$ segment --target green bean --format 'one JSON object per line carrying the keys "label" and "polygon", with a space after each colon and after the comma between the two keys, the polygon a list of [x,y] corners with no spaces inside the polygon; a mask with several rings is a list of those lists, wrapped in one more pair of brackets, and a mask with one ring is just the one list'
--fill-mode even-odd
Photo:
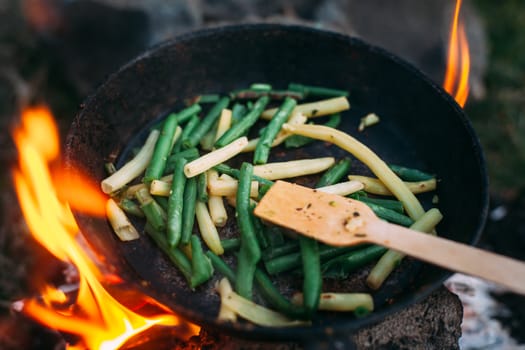
{"label": "green bean", "polygon": [[168,201],[169,203],[168,197],[160,196],[153,196],[154,199],[164,211],[165,212],[167,213],[168,209]]}
{"label": "green bean", "polygon": [[215,103],[219,101],[220,99],[220,95],[216,94],[204,94],[199,96],[198,95],[197,101],[200,103]]}
{"label": "green bean", "polygon": [[170,114],[165,121],[159,137],[156,143],[150,163],[146,169],[143,181],[145,184],[149,185],[152,180],[159,179],[163,174],[167,159],[173,144],[173,139],[178,122],[176,114]]}
{"label": "green bean", "polygon": [[258,289],[267,302],[273,307],[288,316],[292,318],[297,318],[301,319],[306,317],[306,311],[304,308],[293,305],[289,300],[285,298],[273,284],[271,280],[267,274],[261,269],[257,268],[255,272],[255,279],[257,283]]}
{"label": "green bean", "polygon": [[[289,254],[280,256],[263,262],[268,273],[272,275],[278,274],[287,271],[294,269],[300,266],[302,262],[301,252],[297,252]],[[353,250],[357,249],[357,247],[336,247],[320,245],[319,249],[319,253],[321,261],[341,255]]]}
{"label": "green bean", "polygon": [[343,96],[348,97],[349,93],[347,92],[349,91],[330,88],[316,86],[306,85],[294,83],[290,83],[288,86],[288,90],[295,91],[303,93],[306,97],[310,96],[329,97],[334,97]]}
{"label": "green bean", "polygon": [[[199,119],[197,114],[201,111],[200,105],[195,104],[175,114],[177,118],[179,125],[180,125],[191,119]],[[173,146],[171,153],[176,153],[180,151],[182,144],[183,137],[181,133],[181,137],[178,138]],[[164,173],[170,172],[172,171],[165,170]],[[186,123],[185,129],[188,127],[188,123]]]}
{"label": "green bean", "polygon": [[208,251],[204,254],[208,257],[212,264],[215,269],[226,277],[233,284],[235,283],[236,277],[235,273],[231,267],[220,257],[211,251]]}
{"label": "green bean", "polygon": [[253,283],[256,266],[256,263],[253,258],[247,250],[243,249],[243,245],[241,242],[241,248],[237,257],[237,271],[235,283],[235,289],[238,294],[251,301],[253,297]]}
{"label": "green bean", "polygon": [[203,172],[197,176],[197,199],[203,203],[207,203],[209,198],[207,188],[207,172]]}
{"label": "green bean", "polygon": [[378,217],[388,221],[394,223],[407,227],[413,224],[414,220],[407,216],[399,213],[395,211],[381,206],[370,202],[363,202],[367,204]]}
{"label": "green bean", "polygon": [[381,246],[371,245],[370,246],[357,250],[349,252],[346,254],[336,257],[325,262],[321,266],[322,275],[325,277],[338,278],[346,278],[349,273],[371,262],[380,258],[384,254],[387,249]]}
{"label": "green bean", "polygon": [[186,158],[179,158],[175,164],[171,189],[169,197],[167,227],[167,234],[168,242],[172,248],[179,244],[182,234],[182,217],[184,201],[184,191],[186,182],[186,178],[184,174],[184,167],[187,162]]}
{"label": "green bean", "polygon": [[260,248],[264,249],[268,247],[269,243],[264,231],[263,226],[259,218],[257,217],[253,214],[253,210],[255,206],[254,205],[251,209],[250,214],[256,237],[259,244]]}
{"label": "green bean", "polygon": [[189,260],[178,248],[173,248],[169,247],[168,243],[165,236],[164,232],[154,229],[148,221],[145,226],[145,231],[155,242],[159,247],[168,257],[181,272],[188,282],[190,284],[192,273],[191,263]]}
{"label": "green bean", "polygon": [[[298,135],[292,135],[285,140],[285,148],[296,148],[304,146],[316,140],[309,137]],[[322,125],[334,128],[336,128],[339,126],[341,119],[341,114],[337,113],[330,116],[328,121]]]}
{"label": "green bean", "polygon": [[257,100],[252,110],[249,111],[239,122],[234,125],[229,129],[214,143],[217,148],[223,147],[228,144],[247,133],[252,126],[256,122],[266,106],[268,104],[269,100],[268,96],[263,96]]}
{"label": "green bean", "polygon": [[302,260],[303,278],[303,305],[309,315],[312,315],[317,309],[322,288],[322,281],[319,251],[318,242],[310,237],[300,236],[299,241]]}
{"label": "green bean", "polygon": [[173,172],[175,163],[177,159],[181,158],[185,158],[189,160],[194,159],[199,157],[199,152],[197,148],[188,148],[190,149],[183,150],[177,153],[174,153],[169,156],[167,160],[165,169],[164,174]]}
{"label": "green bean", "polygon": [[[213,168],[216,170],[220,173],[226,174],[235,178],[238,179],[240,175],[240,171],[237,169],[230,167],[223,163],[218,165],[217,165]],[[268,185],[270,186],[274,184],[274,182],[255,175],[252,175],[252,180],[258,181],[260,184],[264,185]]]}
{"label": "green bean", "polygon": [[221,240],[221,244],[225,252],[230,252],[239,249],[241,242],[242,241],[238,238],[231,238],[227,239],[223,239]]}
{"label": "green bean", "polygon": [[195,207],[197,196],[197,179],[193,177],[186,180],[186,185],[184,189],[183,199],[182,216],[181,239],[181,243],[186,244],[190,241],[191,234],[193,229],[195,218]]}
{"label": "green bean", "polygon": [[135,194],[136,197],[140,204],[140,208],[146,217],[147,222],[157,231],[164,231],[166,228],[166,213],[153,198],[150,194],[147,188],[140,188]]}
{"label": "green bean", "polygon": [[287,90],[269,90],[267,91],[251,89],[244,89],[240,90],[237,90],[230,93],[230,97],[234,100],[255,99],[266,96],[273,100],[282,100],[289,97],[298,100],[303,100],[305,96],[302,92]]}
{"label": "green bean", "polygon": [[252,83],[249,88],[249,89],[253,90],[262,91],[268,91],[272,90],[272,85],[265,83]]}
{"label": "green bean", "polygon": [[104,165],[105,169],[107,174],[110,175],[114,174],[117,170],[114,163],[112,162],[106,162]]}
{"label": "green bean", "polygon": [[266,249],[262,252],[262,260],[267,261],[282,256],[292,253],[296,253],[299,249],[299,245],[297,240],[293,240],[282,244],[282,245],[275,247],[270,247]]}
{"label": "green bean", "polygon": [[349,198],[357,200],[360,200],[364,198],[368,198],[368,194],[363,190],[362,190],[355,192],[347,196]]}
{"label": "green bean", "polygon": [[228,106],[230,99],[227,97],[223,97],[214,105],[193,132],[187,139],[183,140],[183,147],[188,148],[195,147],[199,143],[201,139],[213,126],[220,116],[222,110]]}
{"label": "green bean", "polygon": [[270,247],[274,247],[274,248],[282,246],[285,242],[284,236],[282,231],[279,227],[271,225],[265,225],[264,228],[265,234],[268,238],[269,243]]}
{"label": "green bean", "polygon": [[200,122],[200,118],[196,115],[193,115],[188,121],[184,127],[180,138],[181,142],[179,143],[182,147],[187,149],[191,149],[191,147],[185,147],[183,143],[183,140],[187,140]]}
{"label": "green bean", "polygon": [[200,105],[198,104],[194,104],[176,113],[177,119],[179,124],[183,124],[193,116],[198,114],[201,110],[202,109]]}
{"label": "green bean", "polygon": [[347,175],[351,166],[351,160],[348,158],[343,158],[336,163],[325,172],[321,177],[317,183],[315,187],[320,187],[332,185],[339,182],[343,178]]}
{"label": "green bean", "polygon": [[241,239],[241,245],[238,257],[237,277],[235,287],[236,291],[242,296],[251,300],[252,296],[252,289],[256,263],[260,260],[261,254],[260,248],[257,241],[254,227],[251,219],[250,200],[250,193],[251,181],[253,170],[253,166],[249,163],[244,162],[241,167],[236,198],[236,217]]}
{"label": "green bean", "polygon": [[424,172],[417,169],[409,168],[397,165],[389,164],[389,168],[404,181],[424,181],[429,180],[434,178],[435,176]]}
{"label": "green bean", "polygon": [[117,201],[119,207],[127,213],[134,216],[139,217],[144,217],[144,214],[137,203],[132,200],[128,198],[122,198]]}
{"label": "green bean", "polygon": [[267,162],[272,144],[276,136],[280,131],[282,126],[288,119],[297,103],[295,100],[287,96],[284,101],[270,121],[261,136],[254,152],[254,158],[253,160],[254,164],[264,164]]}
{"label": "green bean", "polygon": [[232,108],[232,125],[235,124],[240,121],[245,114],[246,114],[247,110],[246,106],[243,105],[239,103],[235,103],[233,107]]}
{"label": "green bean", "polygon": [[385,208],[390,209],[402,214],[404,213],[404,209],[403,205],[400,201],[396,200],[379,198],[363,197],[359,198],[359,200],[365,203],[372,203],[381,206]]}
{"label": "green bean", "polygon": [[209,259],[204,253],[199,238],[195,235],[191,235],[191,248],[192,256],[191,261],[192,269],[192,273],[190,281],[190,285],[192,289],[202,284],[210,279],[213,274],[213,268],[212,264]]}

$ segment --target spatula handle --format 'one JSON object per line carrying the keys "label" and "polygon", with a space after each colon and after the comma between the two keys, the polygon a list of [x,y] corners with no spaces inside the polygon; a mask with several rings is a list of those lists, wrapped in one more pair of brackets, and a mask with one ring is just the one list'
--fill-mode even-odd
{"label": "spatula handle", "polygon": [[460,243],[442,238],[404,228],[400,226],[379,221],[368,228],[374,233],[369,236],[376,243],[425,261],[455,271],[479,277],[502,285],[517,293],[525,295],[525,263]]}

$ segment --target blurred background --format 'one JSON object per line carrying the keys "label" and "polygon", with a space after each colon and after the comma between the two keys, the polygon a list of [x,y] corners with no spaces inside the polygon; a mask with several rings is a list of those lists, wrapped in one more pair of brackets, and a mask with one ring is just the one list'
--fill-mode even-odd
{"label": "blurred background", "polygon": [[[345,0],[145,0],[0,0],[0,128],[0,163],[4,169],[0,176],[0,318],[9,318],[10,302],[26,295],[31,289],[27,276],[38,259],[32,252],[35,244],[29,239],[13,193],[9,170],[17,157],[9,132],[25,106],[40,103],[47,104],[59,122],[60,132],[64,136],[81,103],[104,79],[121,65],[152,45],[182,33],[201,28],[233,23],[260,22],[295,23],[350,34],[387,49],[411,62],[441,85],[444,76],[450,23],[455,4],[454,0],[371,0],[367,1]],[[466,26],[471,53],[470,96],[465,108],[478,134],[484,149],[490,176],[491,210],[481,247],[524,260],[525,254],[525,2],[518,0],[499,2],[488,0],[473,0],[464,2],[461,15]],[[465,310],[463,348],[525,348],[525,299],[489,286],[478,285],[479,281],[459,278],[449,282],[449,287],[463,298]],[[0,344],[20,345],[11,335],[16,324],[0,323]],[[469,315],[474,322],[468,322]]]}

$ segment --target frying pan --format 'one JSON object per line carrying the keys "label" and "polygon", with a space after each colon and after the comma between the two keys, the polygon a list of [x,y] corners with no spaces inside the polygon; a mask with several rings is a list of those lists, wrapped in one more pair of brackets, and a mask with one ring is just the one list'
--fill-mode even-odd
{"label": "frying pan", "polygon": [[[97,182],[106,177],[103,164],[108,158],[128,152],[130,144],[139,142],[146,126],[171,110],[182,107],[184,99],[207,93],[225,92],[245,87],[254,82],[268,82],[282,89],[290,82],[326,86],[350,91],[351,110],[344,113],[340,128],[361,140],[388,162],[415,167],[437,174],[439,179],[437,193],[444,218],[437,231],[451,233],[447,238],[474,245],[483,229],[488,207],[487,175],[479,142],[464,112],[447,93],[415,68],[390,53],[357,39],[339,34],[304,27],[267,24],[254,24],[222,27],[194,32],[156,46],[130,62],[108,78],[93,95],[86,100],[71,127],[64,147],[67,167],[81,167]],[[127,243],[118,242],[105,219],[75,213],[81,231],[96,251],[106,258],[108,264],[116,266],[122,278],[170,307],[180,315],[210,329],[253,339],[296,340],[322,339],[331,335],[343,335],[374,323],[424,298],[441,285],[450,273],[434,266],[413,262],[405,264],[404,270],[376,295],[376,300],[390,298],[390,303],[380,303],[372,314],[364,318],[355,318],[350,315],[320,314],[309,327],[287,328],[263,328],[244,323],[222,324],[216,322],[219,298],[209,285],[190,291],[183,278],[165,256],[147,237]],[[344,154],[334,147],[317,141],[301,153],[285,152],[287,158],[332,154],[339,158]],[[372,111],[381,117],[381,123],[362,133],[356,132],[360,117]],[[355,161],[353,168],[355,172],[366,173],[365,167]],[[422,196],[424,207],[430,207],[431,196]]]}

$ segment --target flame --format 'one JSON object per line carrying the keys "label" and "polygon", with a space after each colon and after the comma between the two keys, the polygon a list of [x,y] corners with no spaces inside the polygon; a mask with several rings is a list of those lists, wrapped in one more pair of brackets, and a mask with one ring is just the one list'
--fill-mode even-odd
{"label": "flame", "polygon": [[447,66],[443,86],[446,91],[453,96],[459,105],[463,107],[466,103],[469,92],[469,82],[468,82],[470,70],[470,55],[468,42],[464,26],[459,17],[462,0],[457,0],[455,8],[453,20],[451,26],[448,51]]}
{"label": "flame", "polygon": [[[145,317],[123,305],[105,289],[100,280],[120,282],[119,277],[110,274],[106,277],[77,241],[78,228],[70,209],[70,205],[98,215],[102,214],[97,207],[104,198],[99,193],[98,186],[94,186],[80,172],[72,178],[74,187],[68,187],[68,193],[73,193],[75,197],[86,197],[84,202],[75,201],[71,195],[67,197],[68,202],[60,198],[54,184],[52,173],[50,169],[59,156],[59,141],[57,129],[52,116],[46,107],[36,107],[23,112],[21,125],[12,133],[19,152],[19,167],[13,171],[14,182],[21,208],[33,237],[59,260],[73,264],[79,272],[78,294],[74,297],[50,284],[40,287],[41,297],[25,300],[20,303],[22,312],[48,327],[78,336],[79,342],[68,345],[68,349],[117,349],[133,336],[157,325],[180,327],[181,336],[190,336],[198,333],[198,327],[188,323],[169,311],[167,307],[144,295],[140,294],[137,301],[138,310],[145,306],[153,307],[159,311],[156,315]],[[86,203],[95,203],[95,209],[89,209]]]}

